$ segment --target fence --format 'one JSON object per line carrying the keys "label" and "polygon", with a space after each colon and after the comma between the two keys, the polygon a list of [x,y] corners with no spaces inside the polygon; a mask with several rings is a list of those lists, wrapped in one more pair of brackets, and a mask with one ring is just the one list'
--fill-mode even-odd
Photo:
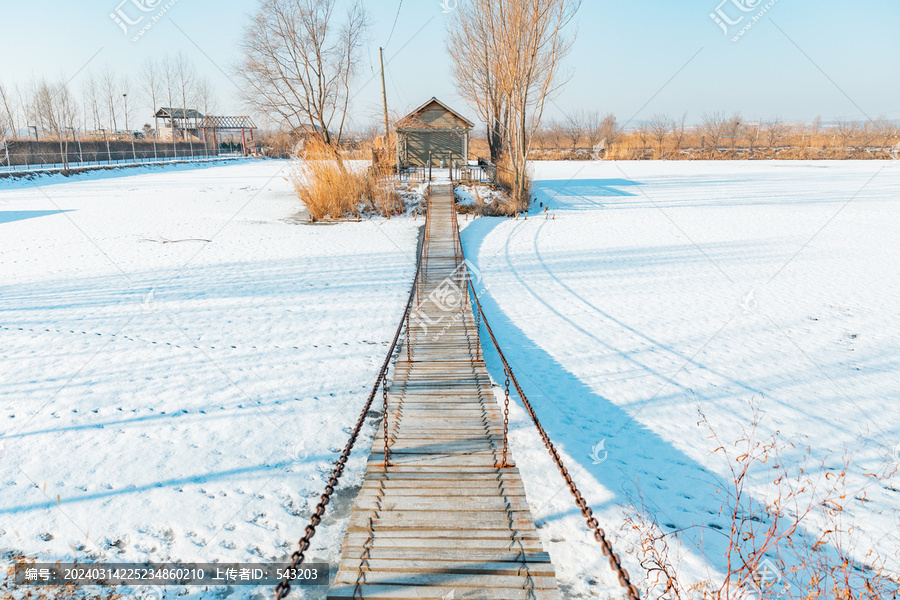
{"label": "fence", "polygon": [[133,143],[127,141],[79,140],[63,142],[53,141],[34,141],[12,140],[0,145],[0,172],[13,172],[43,170],[58,170],[109,165],[148,164],[163,162],[200,160],[220,158],[231,158],[243,155],[239,145],[235,149],[232,144],[224,143],[216,147],[208,147],[202,143],[179,142],[137,141]]}
{"label": "fence", "polygon": [[449,176],[450,180],[462,183],[470,182],[477,183],[496,183],[496,166],[489,164],[481,164],[477,166],[469,166],[450,168],[437,168],[433,169],[429,167],[405,167],[399,171],[398,176],[399,181],[418,181],[422,182],[432,180],[434,176],[445,177]]}

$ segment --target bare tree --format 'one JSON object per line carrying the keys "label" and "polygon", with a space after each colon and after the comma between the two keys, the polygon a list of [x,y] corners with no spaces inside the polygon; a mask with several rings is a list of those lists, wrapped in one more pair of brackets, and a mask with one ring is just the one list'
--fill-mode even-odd
{"label": "bare tree", "polygon": [[809,129],[811,140],[814,140],[820,133],[822,129],[822,116],[816,116],[810,125]]}
{"label": "bare tree", "polygon": [[351,0],[345,17],[340,20],[336,14],[336,0],[264,0],[244,35],[243,46],[244,58],[237,75],[245,82],[243,98],[246,102],[278,116],[283,125],[294,129],[310,123],[326,145],[338,144],[342,137],[351,95],[350,88],[367,22],[366,14],[360,0]]}
{"label": "bare tree", "polygon": [[584,111],[579,109],[579,110],[568,113],[563,126],[566,136],[571,143],[573,152],[577,152],[578,143],[584,135],[586,129]]}
{"label": "bare tree", "polygon": [[[139,77],[141,91],[146,99],[149,99],[154,115],[159,108],[159,101],[162,96],[162,77],[161,68],[152,57],[148,57],[142,65]],[[153,129],[153,134],[155,139],[158,126],[158,122]]]}
{"label": "bare tree", "polygon": [[778,147],[790,132],[790,127],[777,117],[772,120],[767,122],[763,126],[763,130],[765,134],[766,145],[770,148]]}
{"label": "bare tree", "polygon": [[648,144],[652,138],[651,126],[647,122],[643,122],[633,130],[640,143],[641,147],[641,153],[640,157],[642,160],[645,156]]}
{"label": "bare tree", "polygon": [[[93,126],[93,130],[98,130],[101,126],[102,121],[100,115],[103,101],[99,83],[96,75],[91,71],[85,78],[82,90],[84,101],[84,109],[86,113],[89,111]],[[87,116],[86,114],[84,126],[87,127]]]}
{"label": "bare tree", "polygon": [[740,134],[743,124],[743,120],[739,112],[735,112],[732,116],[725,121],[724,128],[724,136],[731,139],[731,148],[733,152],[737,141],[741,136]]}
{"label": "bare tree", "polygon": [[860,145],[863,150],[867,150],[877,135],[877,126],[868,118],[859,129]]}
{"label": "bare tree", "polygon": [[[119,78],[119,90],[117,102],[122,102],[123,125],[123,129],[133,128],[133,120],[129,120],[135,107],[138,103],[140,99],[137,94],[133,94],[132,82],[130,76],[122,74]],[[131,130],[127,133],[131,136]],[[123,97],[127,94],[127,98]]]}
{"label": "bare tree", "polygon": [[657,143],[658,152],[662,155],[664,143],[669,134],[673,128],[673,120],[668,114],[655,114],[652,118],[648,125],[652,137]]}
{"label": "bare tree", "polygon": [[725,135],[725,131],[727,127],[727,118],[724,113],[718,111],[711,113],[703,113],[702,120],[699,129],[701,134],[704,138],[705,144],[709,145],[713,150],[717,150],[721,139]]}
{"label": "bare tree", "polygon": [[[534,133],[540,125],[546,101],[556,93],[566,81],[561,75],[562,60],[568,53],[575,38],[564,33],[580,6],[580,0],[510,0],[503,2],[487,0],[475,0],[458,8],[450,24],[449,39],[454,40],[468,40],[470,31],[482,43],[474,53],[469,45],[464,52],[455,52],[456,41],[451,42],[450,47],[455,63],[453,74],[462,95],[471,101],[488,123],[500,128],[508,170],[508,184],[514,204],[520,209],[527,207],[529,201],[527,174],[528,155]],[[474,77],[466,55],[478,57],[473,59]]]}
{"label": "bare tree", "polygon": [[881,141],[880,145],[882,149],[888,149],[891,145],[892,140],[900,135],[900,127],[895,121],[888,119],[884,114],[875,119],[874,126]]}
{"label": "bare tree", "polygon": [[65,81],[61,81],[57,84],[51,84],[43,80],[36,85],[33,101],[33,109],[36,124],[57,140],[64,169],[68,168],[68,131],[75,126],[77,110]]}
{"label": "bare tree", "polygon": [[117,113],[121,91],[120,79],[109,64],[104,69],[100,74],[98,83],[103,105],[107,116],[107,124],[109,130],[118,131]]}
{"label": "bare tree", "polygon": [[536,140],[543,145],[544,148],[551,148],[558,153],[562,151],[563,142],[565,135],[563,125],[554,119],[551,119],[542,124],[540,128],[535,132]]}
{"label": "bare tree", "polygon": [[215,88],[211,80],[206,77],[202,77],[196,80],[196,97],[198,109],[205,115],[214,115],[217,111],[217,104],[216,100],[217,96]]}
{"label": "bare tree", "polygon": [[688,113],[684,112],[678,121],[673,121],[673,138],[675,149],[679,152],[682,150],[686,136],[687,128],[687,117]]}
{"label": "bare tree", "polygon": [[599,111],[594,110],[592,111],[587,111],[584,116],[584,123],[585,129],[584,133],[587,138],[591,150],[595,150],[599,144],[603,139],[602,123],[603,121]]}
{"label": "bare tree", "polygon": [[608,113],[603,118],[600,127],[601,135],[601,139],[606,141],[606,152],[608,154],[612,145],[620,140],[623,134],[623,129],[618,123],[614,114]]}
{"label": "bare tree", "polygon": [[[497,163],[505,145],[504,137],[509,116],[509,99],[501,84],[501,65],[491,46],[498,38],[495,14],[485,2],[476,2],[464,9],[455,11],[451,17],[447,46],[448,54],[453,57],[451,64],[451,72],[460,95],[473,105],[481,118],[487,125],[487,138],[491,163]],[[558,131],[555,123],[550,128],[554,138]]]}
{"label": "bare tree", "polygon": [[[196,69],[191,61],[181,51],[174,57],[174,65],[175,71],[174,76],[178,99],[182,108],[185,110],[184,116],[185,122],[190,128],[190,120],[193,120],[187,111],[192,109],[196,110],[196,92],[195,81],[197,77]],[[182,133],[186,135],[189,144],[191,156],[194,156],[193,142],[194,134],[184,131]]]}
{"label": "bare tree", "polygon": [[10,95],[0,81],[0,102],[2,102],[2,107],[3,113],[0,117],[0,137],[15,137],[17,129],[17,121],[14,106],[11,102]]}
{"label": "bare tree", "polygon": [[837,120],[836,130],[836,134],[841,140],[842,149],[846,149],[852,145],[858,134],[861,125],[857,121],[841,118]]}
{"label": "bare tree", "polygon": [[174,57],[175,78],[175,82],[177,93],[177,97],[181,107],[186,109],[195,108],[197,95],[196,90],[197,71],[195,67],[188,57],[184,53],[180,52]]}

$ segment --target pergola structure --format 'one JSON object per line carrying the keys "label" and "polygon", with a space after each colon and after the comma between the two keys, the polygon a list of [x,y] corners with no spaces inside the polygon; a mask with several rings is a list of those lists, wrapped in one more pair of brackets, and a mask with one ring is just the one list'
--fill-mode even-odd
{"label": "pergola structure", "polygon": [[182,138],[185,131],[189,135],[196,135],[198,122],[205,116],[196,109],[162,107],[157,110],[154,117],[157,121],[157,130],[159,130],[158,124],[158,120],[163,118],[164,129],[171,131],[171,139],[174,141],[179,131],[182,132]]}
{"label": "pergola structure", "polygon": [[218,134],[224,131],[241,132],[242,153],[247,154],[247,133],[249,132],[251,142],[253,138],[253,131],[258,128],[249,116],[216,116],[204,115],[196,109],[162,107],[153,115],[157,119],[163,119],[164,129],[170,132],[172,141],[175,141],[179,134],[202,138],[205,145],[207,141],[207,133],[211,134],[212,146],[218,155]]}
{"label": "pergola structure", "polygon": [[241,131],[241,138],[243,153],[245,156],[247,153],[246,143],[247,143],[246,135],[248,131],[250,135],[250,141],[253,141],[253,132],[257,127],[249,116],[205,116],[199,120],[198,127],[203,133],[204,142],[208,131],[211,133],[213,146],[218,154],[218,150],[217,133],[223,131]]}

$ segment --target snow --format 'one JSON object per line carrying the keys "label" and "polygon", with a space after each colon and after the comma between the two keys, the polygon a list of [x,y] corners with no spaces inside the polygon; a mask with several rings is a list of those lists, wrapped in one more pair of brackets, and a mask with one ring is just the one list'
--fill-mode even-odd
{"label": "snow", "polygon": [[468,207],[476,207],[480,201],[487,205],[489,205],[502,198],[502,192],[488,185],[480,184],[460,184],[455,189],[455,195],[457,203],[461,206]]}
{"label": "snow", "polygon": [[[284,558],[293,551],[371,387],[403,308],[414,269],[419,222],[410,218],[309,226],[292,218],[299,208],[285,177],[287,161],[255,161],[218,167],[132,170],[40,179],[37,187],[22,182],[0,183],[0,340],[0,414],[5,454],[0,467],[0,549],[39,553],[50,560],[86,558],[118,562],[153,560],[258,562]],[[346,472],[337,498],[314,541],[311,556],[336,562],[343,531],[333,515],[347,512],[360,482],[373,429],[371,419]],[[253,588],[235,588],[232,598],[250,597]]]}
{"label": "snow", "polygon": [[[737,441],[752,420],[751,399],[761,407],[760,435],[775,433],[797,442],[786,459],[798,464],[808,448],[812,459],[832,466],[851,455],[848,489],[867,492],[847,500],[843,518],[863,531],[855,559],[862,560],[868,543],[884,555],[895,574],[900,568],[900,500],[897,482],[873,483],[863,475],[900,465],[900,364],[900,322],[898,318],[900,235],[900,162],[588,162],[533,163],[537,201],[530,218],[470,220],[462,235],[466,255],[483,275],[485,310],[525,390],[578,485],[622,555],[638,541],[623,519],[630,505],[644,503],[666,530],[704,525],[705,558],[695,547],[697,535],[687,531],[685,575],[696,582],[720,569],[723,547],[709,525],[731,528],[715,490],[729,481],[726,466],[698,413],[700,409],[724,444]],[[567,598],[618,596],[619,587],[523,410],[514,409],[513,451],[525,479],[531,505]],[[765,470],[752,473],[752,494],[761,501],[771,500],[773,478]],[[638,581],[641,568],[633,555],[623,561]],[[503,377],[496,358],[488,365],[495,381]]]}
{"label": "snow", "polygon": [[[0,442],[0,550],[22,551],[56,559],[258,562],[282,559],[293,551],[371,387],[406,300],[421,220],[406,217],[324,225],[305,225],[281,161],[249,161],[221,166],[153,168],[0,182]],[[864,486],[864,475],[900,458],[898,287],[900,162],[684,162],[534,163],[537,202],[529,219],[460,218],[466,254],[484,277],[483,304],[507,356],[576,482],[636,580],[640,570],[623,514],[639,497],[665,527],[728,526],[713,491],[727,479],[726,468],[698,414],[699,408],[722,440],[735,441],[751,420],[750,399],[764,411],[759,427],[798,440],[791,459],[810,454],[832,465],[851,452],[850,488]],[[546,547],[554,561],[564,598],[619,597],[618,585],[522,407],[513,403],[510,440]],[[335,563],[377,421],[372,414],[312,546],[309,559]],[[848,500],[845,517],[898,566],[897,483],[868,485],[866,502]],[[707,534],[702,553],[685,540],[683,566],[695,581],[717,568],[722,545]],[[769,474],[753,473],[752,493],[763,500],[771,491]],[[219,593],[238,600],[270,592],[238,587]],[[494,381],[503,381],[499,361],[486,353]],[[193,588],[185,598],[216,597]],[[324,597],[323,590],[306,589],[303,597]]]}

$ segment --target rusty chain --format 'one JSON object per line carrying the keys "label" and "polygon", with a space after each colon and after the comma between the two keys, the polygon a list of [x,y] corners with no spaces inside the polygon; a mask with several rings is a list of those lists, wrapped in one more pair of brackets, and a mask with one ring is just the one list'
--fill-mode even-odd
{"label": "rusty chain", "polygon": [[389,465],[389,447],[388,428],[389,424],[388,419],[388,404],[387,381],[386,377],[382,379],[383,409],[384,456],[384,467],[386,470]]}
{"label": "rusty chain", "polygon": [[[330,476],[324,492],[298,545],[298,549],[291,555],[291,568],[287,571],[296,570],[305,560],[305,553],[311,545],[311,538],[315,535],[316,527],[320,524],[322,517],[346,465],[354,445],[365,422],[365,418],[371,407],[379,386],[385,380],[390,367],[390,361],[395,351],[404,323],[408,323],[414,297],[419,285],[419,275],[421,271],[423,259],[422,249],[420,249],[414,281],[410,291],[404,314],[400,321],[389,350],[378,376],[351,434],[349,439]],[[290,579],[286,577],[274,589],[274,600],[280,600],[286,597],[290,591]],[[386,416],[384,437],[387,441]],[[426,214],[426,231],[428,226],[428,214]]]}
{"label": "rusty chain", "polygon": [[[559,454],[539,420],[532,406],[519,384],[502,351],[484,312],[474,286],[471,282],[471,278],[467,278],[477,310],[482,313],[481,318],[502,363],[507,378],[506,382],[507,390],[507,412],[508,410],[508,385],[511,380],[525,408],[536,427],[544,443],[571,492],[596,541],[601,544],[602,553],[608,558],[610,566],[617,575],[619,584],[623,587],[629,600],[640,600],[639,592],[631,582],[627,572],[592,512],[570,475]],[[503,441],[506,443],[506,433]],[[466,268],[468,273],[468,264]]]}
{"label": "rusty chain", "polygon": [[504,468],[508,467],[508,429],[509,417],[508,419],[509,411],[509,393],[510,375],[509,371],[505,369],[505,373],[506,377],[505,382],[504,418],[503,445],[503,457],[501,467]]}

